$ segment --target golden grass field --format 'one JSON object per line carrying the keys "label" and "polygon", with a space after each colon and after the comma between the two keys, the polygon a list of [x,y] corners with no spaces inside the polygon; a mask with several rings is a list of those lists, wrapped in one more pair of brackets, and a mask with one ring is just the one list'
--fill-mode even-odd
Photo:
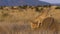
{"label": "golden grass field", "polygon": [[[49,14],[51,14],[53,18],[54,17],[56,21],[56,26],[53,25],[52,27],[54,27],[54,29],[53,30],[47,29],[46,31],[45,28],[42,28],[42,29],[40,28],[33,30],[31,29],[31,25],[29,20],[35,21],[33,19],[35,19],[39,15],[41,14],[41,11],[40,12],[36,11],[34,7],[32,10],[31,8],[21,9],[20,7],[19,9],[10,9],[10,8],[4,8],[4,9],[0,9],[0,34],[60,34],[60,9],[55,9],[57,6],[51,6],[50,10],[48,7],[47,8],[45,7],[46,10],[43,9],[45,11],[49,9]],[[56,27],[56,26],[58,26]],[[40,8],[40,7],[39,8]],[[44,8],[44,7],[43,7]]]}

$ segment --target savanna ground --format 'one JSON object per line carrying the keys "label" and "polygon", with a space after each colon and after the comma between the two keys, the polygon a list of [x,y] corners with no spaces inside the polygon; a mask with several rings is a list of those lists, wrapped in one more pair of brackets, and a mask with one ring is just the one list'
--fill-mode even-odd
{"label": "savanna ground", "polygon": [[[33,7],[34,8],[27,8],[23,9],[19,8],[20,9],[16,8],[18,9],[9,9],[11,8],[8,9],[4,8],[3,10],[1,7],[0,12],[0,34],[60,34],[60,9],[56,9],[55,10],[56,6],[50,6],[52,7],[48,10],[51,11],[48,13],[52,15],[52,17],[54,17],[56,19],[57,23],[57,28],[58,30],[53,32],[52,30],[48,30],[40,29],[32,30],[30,26],[30,21],[28,20],[31,20],[35,18],[36,17],[41,14],[42,9],[40,10],[41,7],[39,7],[39,10],[37,10]],[[46,7],[45,7],[47,11],[48,6],[47,9]],[[43,8],[44,8],[44,7],[43,6]],[[45,11],[45,10],[44,9],[44,11]],[[55,27],[55,26],[54,25],[54,27]]]}

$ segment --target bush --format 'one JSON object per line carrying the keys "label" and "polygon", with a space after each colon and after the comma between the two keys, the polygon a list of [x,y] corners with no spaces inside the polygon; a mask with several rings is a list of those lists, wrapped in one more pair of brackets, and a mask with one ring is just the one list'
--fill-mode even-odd
{"label": "bush", "polygon": [[27,7],[27,5],[23,6],[19,6],[19,8],[26,9]]}
{"label": "bush", "polygon": [[44,9],[42,8],[40,9],[37,7],[35,8],[36,12],[40,12]]}
{"label": "bush", "polygon": [[54,9],[60,9],[60,6],[59,6]]}
{"label": "bush", "polygon": [[0,8],[1,9],[3,9],[2,5]]}
{"label": "bush", "polygon": [[45,5],[42,7],[51,7],[51,5]]}

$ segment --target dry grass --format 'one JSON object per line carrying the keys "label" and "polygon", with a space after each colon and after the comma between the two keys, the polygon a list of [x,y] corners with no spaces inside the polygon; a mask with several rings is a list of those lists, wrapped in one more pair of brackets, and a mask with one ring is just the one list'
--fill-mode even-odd
{"label": "dry grass", "polygon": [[[57,34],[57,32],[56,28],[52,30],[47,29],[46,31],[43,27],[43,29],[41,28],[33,30],[31,29],[30,25],[30,21],[29,20],[35,21],[32,19],[35,19],[39,14],[40,16],[41,12],[39,12],[43,10],[41,10],[36,11],[35,8],[31,9],[31,8],[24,9],[18,8],[20,9],[10,9],[8,10],[4,8],[3,11],[1,8],[0,11],[0,34],[55,34],[56,33]],[[55,6],[52,6],[50,10],[49,14],[53,15],[51,16],[53,17],[58,21],[56,23],[58,24],[56,24],[58,30],[58,34],[60,34],[59,32],[60,30],[60,10],[59,9],[55,9]],[[52,25],[53,29],[55,26],[55,25]],[[46,10],[44,10],[45,11],[49,8],[46,8]],[[39,10],[41,8],[40,6]],[[43,6],[43,8],[44,8],[44,7]]]}

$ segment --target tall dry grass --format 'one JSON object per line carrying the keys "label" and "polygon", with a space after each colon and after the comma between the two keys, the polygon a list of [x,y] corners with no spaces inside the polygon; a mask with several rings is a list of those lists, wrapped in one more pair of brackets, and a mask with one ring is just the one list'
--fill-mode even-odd
{"label": "tall dry grass", "polygon": [[[8,8],[5,9],[5,8],[4,9],[3,8],[0,9],[0,34],[56,34],[57,32],[55,30],[50,30],[48,29],[46,30],[43,28],[43,29],[41,29],[39,28],[39,29],[33,30],[31,29],[31,27],[30,27],[30,22],[28,20],[32,20],[35,19],[35,17],[36,17],[41,14],[41,12],[43,10],[43,8],[46,8],[46,7],[40,7],[40,8],[39,7],[37,8],[37,7],[32,7],[30,8],[30,7],[27,7],[27,8],[26,7],[24,8],[22,7],[17,9],[15,8],[15,9],[12,7],[11,9],[10,8],[8,9]],[[60,14],[60,12],[59,12],[60,10],[58,10],[58,13],[56,14],[57,11],[56,9],[53,9],[51,8],[52,9],[51,12],[52,15],[54,13],[53,17],[56,18],[59,21],[58,19],[60,19],[60,18],[57,16],[57,14],[59,15]],[[60,27],[60,25],[56,25]],[[55,12],[52,12],[55,11]],[[59,30],[60,30],[58,27]],[[52,10],[54,10],[52,11]],[[47,7],[48,8],[48,7]],[[54,7],[53,7],[54,8]],[[26,8],[26,9],[25,8]],[[38,8],[39,8],[39,9]],[[42,9],[41,9],[42,8]],[[59,13],[59,14],[58,13]],[[55,27],[55,26],[54,26]]]}

